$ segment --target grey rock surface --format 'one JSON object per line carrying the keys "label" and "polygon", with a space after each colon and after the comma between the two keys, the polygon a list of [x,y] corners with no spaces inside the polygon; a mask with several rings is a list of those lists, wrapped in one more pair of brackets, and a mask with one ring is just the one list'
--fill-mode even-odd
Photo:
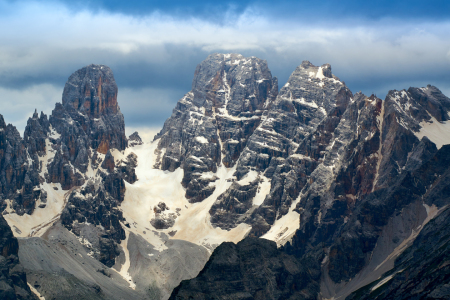
{"label": "grey rock surface", "polygon": [[84,183],[84,178],[82,174],[86,172],[89,166],[89,160],[96,156],[96,152],[106,154],[111,149],[123,150],[127,147],[128,143],[125,133],[124,119],[117,102],[118,89],[114,79],[113,74],[109,67],[102,65],[90,65],[77,71],[70,76],[64,88],[62,104],[57,103],[49,120],[51,125],[60,136],[57,140],[57,152],[48,169],[48,182],[61,182],[63,189],[69,189]]}
{"label": "grey rock surface", "polygon": [[138,145],[142,145],[143,143],[143,142],[137,131],[136,131],[128,137],[128,143],[130,147],[132,147]]}
{"label": "grey rock surface", "polygon": [[[36,207],[36,202],[40,199],[46,202],[46,193],[38,188],[41,179],[39,175],[40,167],[37,156],[38,149],[42,150],[41,140],[36,135],[33,143],[29,141],[32,139],[28,136],[28,140],[24,141],[15,127],[10,124],[6,125],[2,116],[0,114],[0,210],[2,211],[8,206],[4,200],[8,199],[12,201],[10,207],[15,214],[22,215],[25,213],[32,214]],[[40,127],[36,112],[35,119],[29,120],[27,130],[31,128],[34,120]],[[30,142],[31,148],[32,157],[27,150],[27,142]],[[44,122],[46,118],[41,115]]]}
{"label": "grey rock surface", "polygon": [[27,276],[24,271],[23,265],[20,263],[18,255],[19,249],[19,244],[17,240],[14,236],[8,224],[1,214],[0,216],[0,298],[6,300],[32,300],[37,299],[30,289],[27,284]]}
{"label": "grey rock surface", "polygon": [[[228,229],[237,226],[241,221],[254,225],[251,235],[260,236],[269,230],[272,224],[288,212],[290,207],[306,183],[307,178],[317,166],[326,148],[334,130],[352,97],[350,90],[335,76],[331,72],[331,67],[328,63],[318,68],[305,60],[292,74],[287,82],[283,87],[271,107],[265,114],[261,123],[251,136],[237,164],[236,176],[239,181],[251,170],[255,170],[265,177],[271,179],[271,189],[263,204],[255,209],[251,209],[251,198],[245,209],[236,210],[230,213],[227,209],[228,200],[219,198],[211,209],[212,223],[216,226]],[[230,187],[230,189],[238,189],[238,184]]]}
{"label": "grey rock surface", "polygon": [[159,139],[158,148],[159,158],[155,166],[164,170],[174,171],[178,166],[184,169],[184,175],[182,183],[186,190],[186,197],[192,202],[200,202],[212,194],[215,188],[211,183],[215,181],[214,177],[201,175],[205,173],[216,172],[220,164],[229,167],[234,166],[250,137],[261,121],[263,112],[267,110],[276,97],[278,90],[277,79],[273,78],[267,66],[267,62],[254,57],[246,58],[238,54],[213,54],[197,66],[192,85],[192,90],[183,97],[177,104],[171,117],[166,121],[162,130],[154,139]]}
{"label": "grey rock surface", "polygon": [[[302,261],[312,262],[309,271],[320,276],[320,297],[342,299],[394,267],[392,253],[400,253],[414,242],[414,233],[421,229],[430,210],[448,206],[447,172],[448,166],[446,153],[448,146],[438,147],[429,138],[418,135],[426,122],[446,122],[448,118],[450,100],[435,87],[416,88],[400,91],[390,91],[384,100],[358,93],[354,95],[332,74],[330,65],[316,67],[305,61],[293,74],[270,107],[263,115],[261,122],[250,137],[236,164],[236,180],[225,193],[219,196],[210,211],[211,223],[224,229],[230,229],[243,222],[253,226],[249,236],[261,236],[279,219],[292,210],[300,215],[299,228],[282,250]],[[197,279],[180,285],[172,297],[216,297],[212,283],[220,272],[216,270],[206,275],[202,272]],[[441,264],[444,271],[435,277],[427,277],[423,282],[416,276],[411,282],[424,288],[416,293],[423,296],[446,295],[446,287],[442,278],[447,278],[445,264]],[[265,178],[270,180],[271,188],[263,203],[255,207],[252,202],[258,182]],[[404,292],[396,295],[397,299],[406,299],[412,292],[409,287],[396,285],[381,294],[380,299],[399,288]],[[253,298],[251,294],[235,294],[231,297]],[[428,262],[440,259],[431,255]],[[254,180],[243,180],[252,174]],[[431,284],[431,278],[436,278],[437,284]],[[207,265],[214,264],[212,257]],[[370,298],[371,293],[362,296]]]}
{"label": "grey rock surface", "polygon": [[183,281],[172,293],[170,299],[316,299],[319,287],[314,278],[308,270],[307,264],[301,264],[296,258],[277,249],[275,242],[254,238],[247,238],[237,244],[226,242],[217,247],[202,271],[195,279]]}

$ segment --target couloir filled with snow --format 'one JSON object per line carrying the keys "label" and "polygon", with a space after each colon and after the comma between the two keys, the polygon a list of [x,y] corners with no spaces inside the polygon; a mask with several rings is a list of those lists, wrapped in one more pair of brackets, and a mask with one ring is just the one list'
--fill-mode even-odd
{"label": "couloir filled with snow", "polygon": [[[125,219],[130,223],[131,231],[142,236],[154,246],[164,247],[155,230],[150,223],[151,219],[155,217],[154,209],[160,202],[164,202],[171,212],[177,215],[175,223],[171,228],[159,230],[159,232],[170,233],[171,238],[186,240],[205,247],[211,250],[219,244],[225,241],[237,242],[244,238],[251,228],[248,224],[242,224],[229,231],[211,226],[209,211],[219,195],[227,190],[232,183],[231,179],[236,168],[227,168],[222,165],[215,174],[219,179],[215,182],[216,188],[213,194],[203,201],[191,204],[185,197],[185,190],[181,184],[184,171],[180,168],[173,172],[165,171],[153,168],[156,158],[155,151],[158,141],[154,141],[135,146],[126,150],[122,153],[118,151],[113,152],[116,161],[132,152],[138,156],[138,165],[135,172],[139,180],[133,184],[126,184],[126,191],[125,198],[121,205]],[[263,190],[268,193],[269,189],[266,186]]]}

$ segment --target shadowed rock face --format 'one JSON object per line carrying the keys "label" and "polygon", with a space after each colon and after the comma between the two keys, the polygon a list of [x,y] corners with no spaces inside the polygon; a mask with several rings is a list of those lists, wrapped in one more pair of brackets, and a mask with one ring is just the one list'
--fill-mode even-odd
{"label": "shadowed rock face", "polygon": [[33,300],[36,299],[27,284],[27,278],[23,268],[19,261],[18,255],[19,247],[18,241],[14,236],[9,226],[1,214],[0,216],[0,299],[10,300],[21,299]]}
{"label": "shadowed rock face", "polygon": [[[38,158],[38,153],[42,154],[45,149],[45,142],[42,141],[42,137],[47,131],[48,122],[46,116],[42,114],[40,120],[36,112],[33,117],[28,122],[26,133],[27,139],[24,141],[15,127],[10,124],[6,125],[2,116],[0,114],[0,208],[2,211],[8,206],[4,200],[8,199],[11,200],[10,208],[12,212],[22,215],[26,213],[31,215],[36,207],[36,201],[40,200],[45,204],[47,196],[46,192],[36,187],[40,184],[41,179],[39,175],[40,164]],[[32,135],[32,128],[38,128],[39,134]]]}
{"label": "shadowed rock face", "polygon": [[450,273],[450,234],[449,230],[450,210],[448,207],[438,216],[426,225],[415,240],[413,244],[401,255],[396,259],[394,268],[367,286],[358,290],[345,299],[351,300],[365,299],[450,299],[450,291],[449,281]]}
{"label": "shadowed rock face", "polygon": [[319,287],[308,269],[307,264],[301,264],[296,258],[278,250],[275,243],[264,239],[247,238],[237,244],[226,242],[217,247],[204,268],[196,278],[184,281],[173,291],[170,299],[300,299],[316,299]]}

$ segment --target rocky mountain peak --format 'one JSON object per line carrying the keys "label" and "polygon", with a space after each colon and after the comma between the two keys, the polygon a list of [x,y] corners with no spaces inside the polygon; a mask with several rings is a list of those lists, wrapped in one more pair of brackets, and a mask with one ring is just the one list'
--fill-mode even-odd
{"label": "rocky mountain peak", "polygon": [[280,101],[296,102],[302,105],[318,109],[325,115],[335,109],[336,105],[340,107],[342,112],[348,104],[347,97],[337,97],[336,95],[340,93],[345,93],[344,91],[349,89],[345,85],[345,83],[339,80],[340,79],[331,73],[331,64],[325,64],[320,67],[315,66],[308,61],[304,61],[291,75],[286,83],[280,91],[279,95]]}
{"label": "rocky mountain peak", "polygon": [[194,103],[200,106],[204,106],[206,100],[211,101],[215,114],[236,116],[262,109],[268,105],[267,101],[269,94],[273,92],[274,87],[277,88],[277,81],[272,76],[265,61],[255,57],[251,57],[247,58],[239,54],[215,54],[208,56],[208,58],[197,66],[194,76],[192,87],[192,92],[194,96]]}
{"label": "rocky mountain peak", "polygon": [[4,129],[6,128],[6,124],[2,115],[0,115],[0,129]]}
{"label": "rocky mountain peak", "polygon": [[99,65],[91,64],[73,73],[69,78],[64,88],[62,100],[62,103],[65,107],[70,106],[79,111],[86,114],[92,118],[97,118],[104,114],[116,114],[119,108],[117,101],[118,88],[115,81],[113,74],[110,68],[104,65]]}
{"label": "rocky mountain peak", "polygon": [[266,61],[253,57],[247,58],[239,54],[212,54],[196,68],[191,91],[184,96],[177,104],[171,117],[166,121],[162,130],[154,139],[159,139],[157,151],[159,155],[155,167],[172,171],[181,166],[184,170],[183,186],[187,187],[186,196],[194,202],[202,200],[211,195],[215,188],[210,183],[215,181],[214,177],[209,178],[201,175],[206,172],[216,172],[219,166],[233,167],[250,137],[261,121],[263,115],[274,101],[278,92],[277,78],[272,77]]}
{"label": "rocky mountain peak", "polygon": [[143,142],[137,131],[133,132],[128,138],[129,146],[132,147],[138,145],[142,145],[143,143]]}
{"label": "rocky mountain peak", "polygon": [[304,62],[303,60],[300,66],[301,67],[306,69],[307,68],[314,67],[314,65],[309,61],[308,60],[304,60]]}

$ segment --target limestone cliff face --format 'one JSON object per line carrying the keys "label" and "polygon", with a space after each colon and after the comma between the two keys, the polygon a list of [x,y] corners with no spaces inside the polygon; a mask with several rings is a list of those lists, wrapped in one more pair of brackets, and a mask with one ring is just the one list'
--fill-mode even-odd
{"label": "limestone cliff face", "polygon": [[98,118],[106,113],[115,114],[119,111],[117,100],[118,89],[114,79],[112,71],[109,67],[102,65],[90,65],[77,71],[70,76],[66,84],[63,92],[62,103],[64,106],[71,105],[75,109],[87,114],[89,117]]}
{"label": "limestone cliff face", "polygon": [[62,104],[57,103],[49,120],[52,127],[59,136],[57,141],[55,158],[49,167],[49,182],[60,182],[65,190],[82,184],[85,180],[82,175],[87,171],[89,164],[96,152],[105,154],[111,149],[123,150],[128,146],[128,141],[125,135],[124,119],[117,103],[117,87],[112,72],[109,67],[101,65],[89,65],[72,74],[65,86],[63,94]]}
{"label": "limestone cliff face", "polygon": [[[128,146],[128,140],[125,135],[124,119],[117,102],[118,89],[111,69],[103,65],[89,65],[77,71],[70,76],[64,88],[62,104],[57,103],[50,117],[50,123],[58,136],[56,140],[56,153],[48,168],[47,181],[61,184],[64,189],[71,189],[86,184],[83,188],[74,189],[68,197],[68,203],[61,216],[62,224],[78,236],[87,231],[96,232],[88,237],[93,246],[89,249],[98,260],[110,267],[115,264],[115,259],[119,254],[118,243],[125,238],[125,233],[118,221],[124,221],[121,212],[117,208],[124,199],[125,191],[125,180],[132,183],[137,180],[134,170],[137,164],[136,158],[132,155],[116,166],[114,159],[111,153],[112,149],[123,150]],[[87,171],[94,172],[95,178],[87,176]],[[88,221],[89,225],[77,225]],[[95,225],[101,225],[101,231]]]}
{"label": "limestone cliff face", "polygon": [[[330,64],[325,64],[320,67],[315,66],[305,60],[292,74],[287,82],[280,91],[275,101],[265,115],[263,120],[251,136],[237,163],[236,177],[238,181],[250,175],[249,171],[256,172],[258,178],[255,186],[261,186],[263,181],[271,181],[270,192],[259,207],[254,207],[252,203],[252,197],[247,197],[244,201],[234,196],[237,190],[245,189],[244,184],[236,183],[217,200],[210,210],[212,224],[227,229],[237,226],[242,221],[253,224],[252,235],[261,236],[273,225],[276,219],[285,215],[307,181],[308,177],[318,165],[320,157],[327,146],[333,131],[339,122],[352,96],[351,91],[332,73]],[[302,148],[308,147],[317,153],[311,158]]]}
{"label": "limestone cliff face", "polygon": [[77,222],[89,221],[93,226],[102,225],[103,230],[93,230],[97,233],[92,235],[95,257],[108,266],[112,266],[118,253],[118,243],[126,237],[119,221],[124,221],[121,212],[116,209],[124,199],[125,189],[125,180],[133,184],[137,179],[134,169],[137,165],[137,159],[133,153],[116,166],[111,150],[124,150],[129,143],[125,135],[124,119],[117,102],[117,86],[110,68],[102,65],[90,65],[77,71],[70,76],[65,86],[61,103],[57,103],[49,118],[43,112],[39,117],[37,110],[28,120],[23,139],[12,124],[7,126],[0,115],[0,200],[2,211],[7,208],[4,213],[28,214],[32,215],[35,210],[47,207],[47,194],[42,185],[46,183],[60,184],[63,190],[72,190],[67,196],[67,205],[62,213],[62,224],[78,236],[81,230],[76,226]]}
{"label": "limestone cliff face", "polygon": [[183,281],[173,292],[170,298],[174,300],[195,299],[237,299],[241,300],[248,299],[315,299],[320,286],[311,279],[316,275],[309,273],[307,264],[302,264],[293,257],[277,249],[274,242],[263,239],[248,238],[236,244],[226,242],[221,244],[213,253],[205,267],[196,278]]}
{"label": "limestone cliff face", "polygon": [[277,78],[272,77],[266,61],[254,57],[246,58],[238,54],[213,54],[197,66],[192,85],[192,90],[183,97],[177,104],[171,117],[166,121],[162,130],[154,139],[158,139],[158,151],[160,155],[155,167],[165,170],[173,171],[179,167],[184,169],[184,177],[182,183],[186,188],[186,197],[192,202],[201,201],[212,194],[215,188],[211,183],[215,182],[215,177],[202,176],[203,173],[216,172],[219,166],[233,167],[244,149],[250,137],[261,122],[264,113],[270,107],[278,92]]}
{"label": "limestone cliff face", "polygon": [[[39,135],[33,138],[28,135],[26,140],[23,140],[15,127],[10,124],[6,125],[2,116],[0,114],[0,207],[2,211],[6,208],[10,211],[22,215],[25,213],[32,214],[36,207],[36,203],[39,199],[45,204],[47,196],[46,192],[38,188],[41,180],[39,175],[40,167],[38,157],[38,152],[42,153],[45,152],[45,144]],[[27,129],[31,127],[30,123],[35,121],[39,123],[36,112],[34,120],[28,122]],[[42,121],[46,122],[46,116],[42,115]],[[9,207],[5,200],[10,200]],[[30,146],[28,151],[28,144]]]}
{"label": "limestone cliff face", "polygon": [[70,76],[63,91],[62,104],[69,112],[73,111],[70,107],[80,114],[84,116],[84,119],[76,116],[74,120],[79,121],[79,124],[91,139],[90,143],[91,147],[101,153],[105,154],[109,149],[114,148],[121,150],[125,149],[127,145],[127,140],[124,131],[124,127],[123,116],[120,112],[117,100],[118,90],[112,71],[109,67],[102,65],[89,65],[77,71]]}

